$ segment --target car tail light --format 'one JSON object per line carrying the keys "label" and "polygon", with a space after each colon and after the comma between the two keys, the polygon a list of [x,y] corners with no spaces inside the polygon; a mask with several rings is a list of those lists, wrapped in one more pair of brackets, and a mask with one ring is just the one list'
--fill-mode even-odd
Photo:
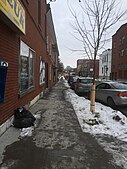
{"label": "car tail light", "polygon": [[127,97],[127,93],[118,93],[117,96],[120,97]]}

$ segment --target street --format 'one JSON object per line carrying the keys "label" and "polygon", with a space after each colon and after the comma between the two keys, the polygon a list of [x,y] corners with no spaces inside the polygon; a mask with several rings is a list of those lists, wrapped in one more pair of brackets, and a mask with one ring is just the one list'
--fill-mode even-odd
{"label": "street", "polygon": [[127,106],[121,107],[123,106],[118,106],[117,109],[118,110],[122,113],[127,117]]}
{"label": "street", "polygon": [[[78,122],[77,117],[71,104],[65,100],[65,91],[67,90],[62,81],[56,84],[49,93],[40,99],[31,109],[32,112],[36,112],[41,111],[41,119],[38,126],[35,129],[32,137],[26,137],[16,141],[6,147],[4,153],[3,152],[4,157],[2,162],[0,166],[0,169],[54,169],[123,169],[123,166],[118,164],[118,158],[121,162],[126,148],[126,143],[111,137],[103,136],[99,136],[94,137],[88,133],[83,133]],[[113,157],[114,152],[116,158]],[[117,148],[113,147],[114,144]],[[119,158],[119,154],[122,156]],[[103,147],[106,145],[106,148]]]}

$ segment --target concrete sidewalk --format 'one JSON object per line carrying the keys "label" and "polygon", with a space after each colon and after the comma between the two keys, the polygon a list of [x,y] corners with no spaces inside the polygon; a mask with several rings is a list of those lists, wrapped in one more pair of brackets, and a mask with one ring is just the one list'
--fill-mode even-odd
{"label": "concrete sidewalk", "polygon": [[67,102],[65,98],[65,92],[68,88],[64,86],[63,81],[59,81],[52,89],[49,93],[42,98],[35,104],[31,108],[30,110],[32,113],[41,112],[41,120],[39,121],[39,125],[35,129],[32,137],[26,137],[22,139],[18,139],[20,131],[12,127],[5,133],[1,136],[0,141],[0,145],[1,163],[0,168],[3,169],[56,169],[122,169],[122,168],[114,164],[112,154],[106,152],[97,142],[94,137],[88,134],[82,132],[76,115],[72,106],[71,103]]}

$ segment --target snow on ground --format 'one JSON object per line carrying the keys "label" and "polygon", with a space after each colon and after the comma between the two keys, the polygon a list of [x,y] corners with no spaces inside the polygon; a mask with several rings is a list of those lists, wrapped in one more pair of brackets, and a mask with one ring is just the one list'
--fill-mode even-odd
{"label": "snow on ground", "polygon": [[[74,91],[68,88],[69,89],[66,92],[66,96],[67,100],[71,102],[76,113],[81,127],[83,132],[87,132],[93,134],[93,135],[102,134],[109,135],[115,137],[120,140],[127,142],[127,118],[121,112],[114,110],[111,108],[96,102],[95,105],[95,113],[91,113],[90,110],[90,102],[89,100],[84,98],[85,97],[80,97],[74,93]],[[90,122],[93,121],[99,124],[92,125]],[[65,85],[68,87],[70,87],[69,86],[65,80]],[[118,117],[118,120],[114,120],[117,119]]]}
{"label": "snow on ground", "polygon": [[[127,140],[127,118],[122,113],[104,105],[100,103],[95,102],[95,113],[91,113],[90,110],[90,102],[89,100],[79,96],[75,94],[73,90],[71,90],[67,82],[65,80],[65,86],[69,88],[66,92],[66,99],[71,102],[75,111],[81,127],[82,131],[88,133],[92,134],[97,137],[97,141],[105,150],[113,155],[113,161],[111,161],[124,169],[127,169],[127,148],[126,144]],[[105,140],[103,136],[111,136],[114,138],[113,141],[109,142]],[[90,122],[93,120],[99,124],[92,125],[88,122]],[[117,117],[115,118],[117,119],[118,116],[118,121],[113,118]]]}
{"label": "snow on ground", "polygon": [[[91,114],[90,109],[90,102],[89,100],[79,96],[75,94],[73,90],[71,90],[67,82],[65,80],[65,86],[69,88],[66,91],[66,99],[71,102],[76,113],[81,127],[82,131],[85,132],[92,134],[97,137],[98,142],[105,150],[113,155],[113,161],[111,161],[124,169],[127,169],[127,143],[126,145],[127,139],[127,119],[121,112],[113,110],[111,108],[96,102],[95,107],[96,112]],[[28,128],[23,128],[20,135],[21,137],[30,136],[32,135],[32,132],[37,125],[36,122],[34,128],[33,126]],[[108,136],[108,135],[113,137],[114,139],[113,141],[109,142],[104,139],[104,135]],[[37,122],[41,117],[41,113],[39,112],[38,112],[35,117]],[[88,123],[92,121],[92,120],[98,123],[99,124],[92,125]],[[114,117],[119,117],[119,119],[115,121]],[[121,141],[125,141],[121,143]]]}
{"label": "snow on ground", "polygon": [[[102,135],[102,137],[97,137],[97,140],[100,145],[108,152],[112,154],[114,159],[113,162],[124,169],[127,169],[127,162],[126,164],[127,158],[127,143],[126,145],[127,139],[127,119],[121,112],[117,111],[114,110],[109,107],[103,105],[99,103],[96,103],[95,107],[96,113],[94,113],[94,114],[90,112],[90,102],[89,100],[79,96],[75,94],[73,90],[71,90],[66,80],[64,84],[65,84],[68,88],[66,92],[66,99],[71,102],[76,113],[83,132],[85,132],[98,136]],[[32,135],[32,131],[34,130],[34,127],[30,127],[28,128],[23,128],[20,135],[21,137],[30,136]],[[103,137],[105,135],[113,136],[114,140],[110,142],[106,141]],[[91,119],[95,120],[98,124],[94,125],[89,124],[89,123]],[[38,112],[35,117],[38,121],[41,117],[41,116],[40,112]],[[116,121],[118,120],[113,119],[113,117],[120,117],[120,120]],[[121,143],[121,141],[125,141]],[[35,126],[36,128],[36,123]]]}
{"label": "snow on ground", "polygon": [[[65,80],[65,83],[64,83],[68,89],[66,92],[66,99],[71,102],[76,113],[81,127],[83,132],[87,132],[92,134],[95,135],[99,134],[108,135],[115,137],[120,140],[127,142],[127,118],[121,112],[114,110],[111,108],[96,102],[95,107],[95,113],[91,113],[90,110],[90,102],[89,100],[84,98],[85,97],[79,97],[78,94],[77,96],[73,90],[71,90],[67,82]],[[31,136],[34,129],[33,125],[32,127],[26,128],[22,128],[20,136],[22,137],[27,136]],[[37,120],[41,118],[40,116],[40,112],[38,112],[35,117]],[[93,121],[99,123],[95,125],[92,125],[89,123]],[[113,118],[117,118],[118,116],[120,119],[121,120],[116,120]],[[35,126],[36,128],[36,123]]]}

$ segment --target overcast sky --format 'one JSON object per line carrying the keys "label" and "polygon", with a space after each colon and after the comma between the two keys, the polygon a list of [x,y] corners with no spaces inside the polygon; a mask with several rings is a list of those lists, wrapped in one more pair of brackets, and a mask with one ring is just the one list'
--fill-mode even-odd
{"label": "overcast sky", "polygon": [[[74,19],[73,18],[71,14],[67,4],[67,0],[56,0],[55,2],[51,2],[51,7],[54,24],[56,35],[59,51],[60,56],[59,56],[65,67],[67,66],[76,67],[78,58],[79,59],[84,59],[84,54],[81,52],[72,52],[71,48],[72,49],[83,49],[82,47],[82,43],[74,38],[74,30],[71,25],[72,24]],[[126,23],[127,19],[126,18],[126,20],[119,22],[116,26],[112,28],[111,33],[109,38],[113,37],[112,36],[120,26],[121,25],[125,23]],[[79,3],[78,0],[69,0],[71,4],[73,1],[73,6],[77,7]],[[127,0],[120,0],[121,4],[124,4],[122,8],[126,8],[127,10]],[[107,48],[111,48],[111,41],[108,43],[107,43],[104,50]],[[126,17],[127,18],[127,15]]]}

